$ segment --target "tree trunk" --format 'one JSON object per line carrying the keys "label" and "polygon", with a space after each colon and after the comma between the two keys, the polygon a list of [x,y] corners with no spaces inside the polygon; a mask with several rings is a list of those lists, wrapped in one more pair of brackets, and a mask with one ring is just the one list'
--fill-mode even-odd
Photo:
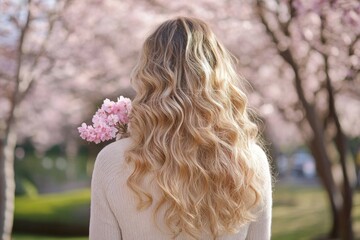
{"label": "tree trunk", "polygon": [[352,217],[351,212],[352,214],[353,198],[353,190],[351,186],[349,176],[347,172],[346,159],[347,148],[346,139],[342,131],[339,131],[336,137],[335,141],[338,149],[340,153],[340,161],[344,177],[342,193],[343,193],[343,205],[342,212],[340,217],[340,221],[341,235],[342,239],[353,240],[354,236],[352,225]]}
{"label": "tree trunk", "polygon": [[14,175],[14,152],[16,144],[16,134],[13,123],[9,128],[8,133],[0,143],[0,239],[5,240],[10,240],[13,225],[14,209],[15,182]]}
{"label": "tree trunk", "polygon": [[[327,53],[320,51],[319,53],[323,56],[324,62],[324,72],[326,76],[326,89],[328,93],[328,103],[329,119],[335,124],[336,130],[336,135],[334,140],[342,170],[342,181],[341,186],[337,186],[332,171],[332,166],[329,153],[325,143],[327,134],[328,127],[321,124],[321,117],[316,110],[316,104],[308,100],[305,95],[305,90],[302,84],[304,80],[300,70],[301,63],[297,62],[290,47],[288,48],[279,48],[282,40],[273,28],[275,24],[270,24],[266,17],[266,7],[263,0],[256,1],[257,10],[257,14],[267,33],[273,42],[278,53],[291,68],[294,74],[294,86],[300,102],[304,110],[306,121],[311,130],[311,136],[307,137],[309,146],[316,161],[316,167],[329,198],[333,217],[333,223],[329,238],[350,240],[354,239],[352,228],[351,209],[352,211],[352,189],[347,168],[346,159],[347,148],[346,143],[346,137],[342,130],[340,122],[338,118],[335,104],[334,93],[329,73],[330,68]],[[277,20],[278,26],[283,35],[292,38],[289,28],[291,22],[291,18],[284,26],[275,14],[273,19]],[[324,14],[321,14],[321,21],[320,38],[322,45],[326,46],[327,40],[324,33],[325,29],[326,19]],[[294,16],[294,10],[291,1],[288,7],[292,16]]]}
{"label": "tree trunk", "polygon": [[[331,79],[330,74],[330,68],[329,57],[326,52],[321,52],[324,62],[324,68],[325,76],[326,88],[328,95],[328,102],[329,120],[333,122],[336,128],[336,134],[334,140],[335,145],[339,154],[339,159],[342,171],[343,179],[341,189],[343,199],[341,212],[339,224],[341,239],[352,240],[354,239],[352,227],[352,220],[351,215],[353,202],[352,197],[352,188],[346,162],[347,146],[347,138],[343,132],[336,108],[335,101],[335,93],[333,88]],[[324,33],[327,22],[325,13],[320,15],[321,21],[321,26],[320,37],[322,45],[326,45],[328,41]]]}
{"label": "tree trunk", "polygon": [[20,74],[23,55],[23,45],[29,26],[31,18],[30,10],[31,0],[28,0],[25,10],[27,14],[25,24],[20,30],[19,42],[17,48],[17,63],[14,89],[10,96],[10,101],[11,105],[5,125],[5,130],[3,135],[1,135],[0,142],[1,146],[0,147],[0,234],[1,240],[10,240],[13,225],[14,211],[15,184],[14,167],[14,155],[17,138],[15,123],[18,105],[29,89],[29,85],[20,93],[20,86],[21,78]]}
{"label": "tree trunk", "polygon": [[340,235],[340,230],[339,228],[341,212],[342,198],[340,194],[335,187],[333,176],[330,176],[326,173],[332,170],[325,169],[323,164],[319,164],[324,161],[321,151],[322,148],[314,139],[308,143],[311,152],[315,159],[317,172],[327,193],[330,204],[330,208],[332,216],[332,222],[331,229],[328,235],[329,239],[338,239]]}

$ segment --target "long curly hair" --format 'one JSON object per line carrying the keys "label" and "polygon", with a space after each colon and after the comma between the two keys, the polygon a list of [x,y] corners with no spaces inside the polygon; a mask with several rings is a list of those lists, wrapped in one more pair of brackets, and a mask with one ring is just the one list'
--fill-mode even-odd
{"label": "long curly hair", "polygon": [[208,232],[215,238],[224,233],[235,233],[241,225],[253,220],[255,216],[253,211],[262,199],[261,186],[258,175],[251,164],[253,157],[250,145],[258,140],[258,126],[251,121],[245,93],[238,85],[244,81],[239,77],[235,69],[235,59],[217,39],[207,24],[199,19],[184,17],[180,17],[163,23],[145,40],[138,63],[132,72],[131,83],[137,93],[133,101],[130,116],[130,133],[134,141],[125,154],[126,162],[134,165],[134,169],[127,182],[139,201],[137,209],[146,209],[154,203],[152,195],[142,185],[145,176],[151,173],[162,194],[161,199],[156,202],[154,217],[162,207],[166,208],[164,215],[166,223],[176,237],[182,230],[197,240],[203,231]]}

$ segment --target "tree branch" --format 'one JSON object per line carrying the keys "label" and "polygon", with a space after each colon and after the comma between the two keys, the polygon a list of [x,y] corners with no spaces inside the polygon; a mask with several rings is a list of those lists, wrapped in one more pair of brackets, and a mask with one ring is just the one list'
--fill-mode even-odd
{"label": "tree branch", "polygon": [[[36,55],[34,60],[30,67],[30,69],[36,69],[38,65],[40,58],[45,54],[49,40],[52,34],[54,25],[57,20],[58,20],[60,16],[60,12],[70,6],[71,1],[67,0],[64,0],[62,5],[61,6],[61,2],[58,2],[56,7],[56,11],[52,13],[51,12],[47,18],[48,20],[49,18],[49,23],[46,35],[40,47],[40,49]],[[25,98],[25,97],[31,88],[35,79],[39,77],[42,74],[38,73],[36,77],[32,74],[27,78],[23,78],[21,82],[20,81],[19,92],[20,92],[19,101],[20,101]],[[45,72],[46,72],[50,70],[53,64],[51,64],[41,73]],[[54,60],[50,62],[54,63]]]}
{"label": "tree branch", "polygon": [[17,56],[16,60],[17,64],[15,79],[15,84],[14,91],[10,98],[10,109],[6,124],[7,127],[5,132],[5,136],[8,136],[11,127],[10,127],[15,117],[15,110],[18,103],[19,93],[19,87],[21,80],[20,74],[23,55],[23,46],[26,34],[28,32],[31,19],[31,13],[30,9],[31,1],[33,0],[28,0],[27,7],[26,5],[27,11],[27,15],[25,23],[23,27],[22,28],[21,27],[19,40],[17,48]]}
{"label": "tree branch", "polygon": [[[350,216],[345,215],[347,216],[343,219],[350,222],[342,223],[347,227],[351,228],[352,224],[351,223],[351,211],[353,203],[352,196],[352,190],[348,174],[346,161],[347,145],[347,138],[344,133],[341,126],[338,116],[335,103],[335,98],[331,78],[329,72],[330,68],[329,61],[329,57],[326,53],[321,53],[324,61],[324,68],[325,76],[326,88],[328,95],[328,105],[329,117],[334,123],[336,128],[335,145],[339,153],[339,158],[343,176],[343,191],[342,193],[344,201],[344,205],[343,214],[350,214]],[[320,20],[321,18],[320,37],[321,42],[324,47],[327,43],[327,39],[324,33],[326,26],[326,16],[321,13]],[[352,228],[350,230],[342,233],[342,237],[345,239],[353,239]]]}
{"label": "tree branch", "polygon": [[284,61],[288,63],[294,74],[294,83],[297,94],[305,112],[306,119],[312,131],[313,136],[307,139],[308,144],[311,149],[316,159],[317,169],[325,187],[333,209],[337,209],[337,204],[336,199],[340,196],[339,190],[336,185],[334,179],[331,169],[330,159],[324,141],[324,131],[315,108],[314,104],[308,102],[305,96],[305,92],[301,83],[302,79],[299,73],[299,67],[292,54],[289,48],[279,48],[280,41],[270,27],[269,24],[265,18],[262,5],[263,5],[262,0],[257,0],[257,14],[265,28],[267,33],[276,46],[277,53],[282,57]]}

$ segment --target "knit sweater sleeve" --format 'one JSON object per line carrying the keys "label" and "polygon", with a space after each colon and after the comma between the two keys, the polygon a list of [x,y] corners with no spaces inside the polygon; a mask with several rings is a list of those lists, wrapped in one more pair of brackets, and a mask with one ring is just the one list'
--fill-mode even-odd
{"label": "knit sweater sleeve", "polygon": [[268,159],[265,153],[257,144],[254,148],[254,150],[259,161],[259,168],[262,172],[264,187],[264,203],[256,221],[251,223],[249,227],[247,236],[245,240],[269,240],[271,237],[271,229],[272,207],[272,180],[270,168],[269,164]]}
{"label": "knit sweater sleeve", "polygon": [[96,159],[91,182],[91,198],[90,215],[90,219],[89,240],[103,240],[118,239],[122,239],[120,227],[112,210],[106,193],[106,189],[109,184],[111,180],[111,175],[109,175],[109,168],[111,168],[111,164],[108,164],[109,152],[105,147],[98,155]]}

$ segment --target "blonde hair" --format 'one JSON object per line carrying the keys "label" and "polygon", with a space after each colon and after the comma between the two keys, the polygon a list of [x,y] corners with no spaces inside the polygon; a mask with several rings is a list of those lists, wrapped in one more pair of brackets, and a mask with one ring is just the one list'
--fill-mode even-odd
{"label": "blonde hair", "polygon": [[134,170],[127,182],[138,198],[138,209],[147,209],[153,202],[153,198],[142,186],[144,176],[152,172],[162,194],[154,213],[154,217],[161,207],[166,207],[165,222],[176,237],[182,230],[194,238],[199,238],[202,231],[208,232],[215,238],[224,233],[234,233],[243,224],[255,219],[252,211],[262,198],[261,187],[255,170],[251,167],[252,155],[250,144],[256,141],[258,134],[258,128],[249,118],[246,94],[236,86],[241,80],[235,70],[233,57],[216,38],[207,24],[199,19],[180,17],[163,23],[146,39],[137,65],[134,69],[131,80],[137,94],[133,102],[130,117],[131,136],[134,140],[132,145],[125,154],[126,162],[134,164]]}

